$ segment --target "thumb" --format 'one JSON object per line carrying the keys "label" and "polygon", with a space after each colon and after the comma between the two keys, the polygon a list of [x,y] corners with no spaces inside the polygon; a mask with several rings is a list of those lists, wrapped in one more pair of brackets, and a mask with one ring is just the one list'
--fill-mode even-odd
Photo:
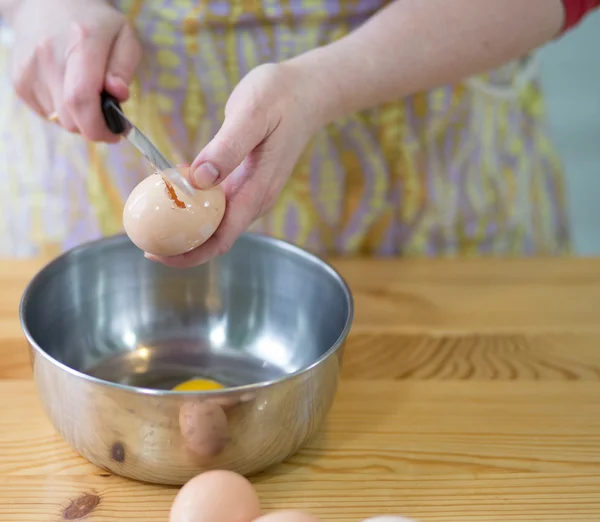
{"label": "thumb", "polygon": [[219,184],[231,174],[258,145],[268,137],[269,133],[266,118],[261,118],[257,116],[255,111],[245,111],[232,116],[226,116],[224,123],[216,135],[194,160],[190,168],[190,180],[198,189],[205,189]]}
{"label": "thumb", "polygon": [[106,88],[122,102],[129,97],[129,86],[133,78],[136,69],[142,55],[142,50],[134,31],[129,24],[124,24],[117,36],[114,42],[108,62],[106,74]]}

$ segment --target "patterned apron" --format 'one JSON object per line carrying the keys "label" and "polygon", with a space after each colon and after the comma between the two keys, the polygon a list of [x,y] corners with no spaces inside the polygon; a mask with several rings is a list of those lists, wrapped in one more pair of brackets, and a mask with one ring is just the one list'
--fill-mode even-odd
{"label": "patterned apron", "polygon": [[[549,135],[534,56],[452,86],[445,86],[341,119],[321,130],[308,145],[274,209],[251,228],[287,240],[320,254],[429,256],[561,254],[570,248],[562,169]],[[128,15],[138,32],[145,54],[132,90],[132,99],[123,106],[130,117],[152,139],[173,163],[190,162],[218,130],[229,93],[247,72],[261,63],[283,60],[344,36],[383,6],[384,0],[115,0],[114,5]],[[131,189],[150,172],[146,162],[127,142],[111,146],[90,143],[38,118],[16,99],[6,73],[0,76],[0,195],[3,207],[0,222],[0,256],[54,255],[83,242],[122,231],[122,208]],[[10,31],[0,26],[0,69],[8,70]]]}

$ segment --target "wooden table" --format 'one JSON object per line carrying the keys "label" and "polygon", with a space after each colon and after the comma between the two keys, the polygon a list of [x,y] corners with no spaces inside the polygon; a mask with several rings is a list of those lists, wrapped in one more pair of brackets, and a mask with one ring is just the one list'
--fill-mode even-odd
{"label": "wooden table", "polygon": [[[266,509],[305,508],[327,520],[356,521],[371,515],[399,513],[425,521],[600,521],[600,260],[534,260],[530,261],[346,261],[334,263],[351,284],[356,300],[356,322],[347,346],[342,386],[324,432],[289,461],[253,479]],[[16,314],[20,294],[40,263],[0,262],[0,521],[60,521],[74,517],[70,504],[88,494],[91,521],[165,521],[176,489],[141,484],[108,475],[79,457],[56,435],[40,409],[30,377],[28,357]]]}

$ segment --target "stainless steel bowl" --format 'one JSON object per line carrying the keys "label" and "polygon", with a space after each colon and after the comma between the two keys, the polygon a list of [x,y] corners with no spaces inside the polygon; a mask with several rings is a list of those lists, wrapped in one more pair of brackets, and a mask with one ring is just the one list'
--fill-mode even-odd
{"label": "stainless steel bowl", "polygon": [[[353,319],[353,296],[340,276],[325,262],[290,244],[258,235],[245,234],[228,254],[198,268],[179,270],[150,261],[123,235],[80,246],[51,262],[33,279],[23,295],[20,311],[22,327],[29,342],[35,382],[44,410],[59,433],[86,459],[117,474],[144,481],[180,485],[204,469],[230,469],[249,476],[290,456],[318,429],[329,410],[336,391],[344,344]],[[171,387],[191,377],[208,377],[229,387],[215,392],[172,392]]]}

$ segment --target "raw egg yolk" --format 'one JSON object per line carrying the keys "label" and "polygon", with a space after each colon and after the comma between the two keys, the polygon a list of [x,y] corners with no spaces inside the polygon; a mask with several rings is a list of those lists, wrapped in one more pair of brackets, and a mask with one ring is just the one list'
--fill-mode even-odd
{"label": "raw egg yolk", "polygon": [[211,391],[215,390],[224,389],[225,387],[219,383],[209,379],[195,378],[183,382],[177,385],[173,389],[173,391]]}

